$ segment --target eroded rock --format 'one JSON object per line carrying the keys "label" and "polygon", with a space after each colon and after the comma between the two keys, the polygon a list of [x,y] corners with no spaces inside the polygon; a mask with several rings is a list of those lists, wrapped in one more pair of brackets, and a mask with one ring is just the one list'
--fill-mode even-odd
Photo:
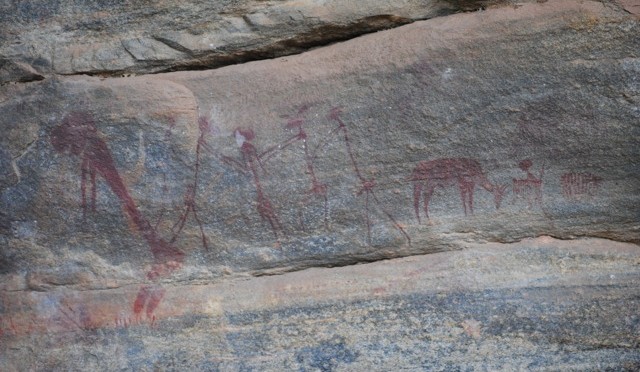
{"label": "eroded rock", "polygon": [[[57,74],[88,74],[106,76],[116,76],[176,70],[211,68],[250,60],[267,58],[296,53],[308,48],[415,21],[452,13],[469,8],[471,2],[465,4],[438,0],[425,2],[412,0],[394,4],[384,1],[370,1],[358,4],[344,0],[318,1],[218,1],[167,2],[126,4],[103,2],[80,3],[66,0],[49,2],[29,1],[0,3],[0,21],[4,25],[0,37],[0,55],[12,62],[26,64],[28,69],[38,71],[34,76]],[[11,81],[25,81],[25,75],[11,74],[2,78]],[[478,8],[487,1],[478,1],[471,8]]]}
{"label": "eroded rock", "polygon": [[[202,285],[166,285],[160,293],[162,301],[152,314],[136,314],[130,305],[137,298],[138,286],[95,291],[4,292],[1,325],[3,367],[11,371],[29,368],[70,369],[205,369],[222,370],[255,369],[271,371],[317,369],[415,369],[438,370],[458,368],[483,369],[578,369],[585,368],[636,369],[640,364],[637,335],[640,325],[638,296],[640,251],[636,245],[597,239],[564,241],[544,237],[513,244],[473,244],[462,251],[446,252],[333,269],[319,268],[281,275]],[[31,349],[47,351],[32,353]]]}

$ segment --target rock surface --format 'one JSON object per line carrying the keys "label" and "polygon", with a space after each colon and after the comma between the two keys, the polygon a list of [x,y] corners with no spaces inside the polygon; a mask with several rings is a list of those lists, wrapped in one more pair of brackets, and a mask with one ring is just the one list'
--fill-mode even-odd
{"label": "rock surface", "polygon": [[630,13],[640,17],[640,3],[634,0],[617,0],[617,3],[621,5],[624,9]]}
{"label": "rock surface", "polygon": [[77,291],[66,288],[45,292],[4,292],[0,360],[6,370],[97,370],[253,370],[270,371],[293,370],[489,370],[637,370],[640,366],[640,300],[637,289],[640,283],[640,251],[636,245],[596,239],[561,241],[546,237],[511,244],[471,244],[464,251],[446,252],[340,268],[319,268],[274,276],[233,280],[211,285],[166,285],[163,300],[150,320],[146,315],[136,316],[128,305],[134,301],[138,287],[130,286],[102,291]]}
{"label": "rock surface", "polygon": [[[126,38],[96,31],[100,41],[118,37],[122,59],[108,46],[91,44],[98,52],[76,54],[78,65],[62,62],[42,69],[21,50],[0,66],[1,81],[45,80],[1,86],[0,92],[0,245],[0,363],[15,369],[92,369],[116,365],[124,369],[321,370],[405,367],[441,370],[452,368],[638,368],[638,246],[640,239],[640,21],[615,5],[589,1],[548,1],[430,19],[286,57],[202,71],[185,71],[132,77],[60,76],[79,73],[154,72],[196,65],[174,43],[144,24],[149,35]],[[229,1],[211,12],[275,28],[246,5]],[[157,21],[171,15],[142,6],[129,19],[102,12],[107,29],[136,33],[128,24],[145,11]],[[424,5],[415,13],[410,1],[390,14],[405,19],[425,18],[468,5]],[[381,12],[388,3],[372,2],[379,10],[330,11],[346,25]],[[321,2],[252,2],[267,9],[307,6],[317,13]],[[43,27],[20,37],[29,38],[61,22],[54,17],[37,16]],[[65,53],[70,39],[61,38],[55,52]],[[27,358],[30,349],[53,351]],[[273,44],[247,43],[254,51]],[[194,17],[206,18],[206,12],[191,8]],[[77,21],[86,18],[85,7],[79,7]],[[327,2],[343,10],[350,2]],[[290,24],[283,32],[305,33]],[[66,7],[45,6],[54,15]],[[323,27],[303,18],[301,26]],[[243,43],[229,47],[241,56]],[[206,21],[201,36],[213,32]],[[43,50],[55,45],[43,40]],[[237,29],[228,37],[242,37]]]}
{"label": "rock surface", "polygon": [[[188,1],[129,2],[103,1],[80,2],[69,0],[44,1],[36,0],[19,1],[1,0],[0,5],[0,23],[4,26],[0,36],[0,56],[14,62],[28,65],[42,74],[95,74],[105,76],[129,74],[141,74],[160,71],[210,68],[255,59],[261,59],[295,53],[313,46],[350,38],[361,34],[467,9],[479,8],[492,1],[471,1],[463,2],[439,0],[420,1],[408,0],[391,2],[379,0],[355,3],[347,0],[264,1],[260,0],[225,1]],[[22,81],[25,77],[15,70],[13,76],[15,80]]]}
{"label": "rock surface", "polygon": [[183,72],[114,79],[79,77],[48,79],[40,83],[6,86],[2,99],[5,164],[6,184],[2,193],[3,227],[3,275],[34,276],[24,285],[47,288],[52,269],[76,263],[65,271],[64,284],[102,288],[104,264],[115,272],[107,280],[139,278],[138,271],[166,270],[146,264],[186,263],[176,275],[183,280],[208,279],[234,273],[279,272],[313,266],[331,266],[460,248],[467,242],[488,241],[508,242],[544,234],[564,238],[589,235],[637,243],[639,234],[640,193],[638,120],[639,22],[599,3],[555,2],[444,17],[397,28],[295,56],[199,72]]}

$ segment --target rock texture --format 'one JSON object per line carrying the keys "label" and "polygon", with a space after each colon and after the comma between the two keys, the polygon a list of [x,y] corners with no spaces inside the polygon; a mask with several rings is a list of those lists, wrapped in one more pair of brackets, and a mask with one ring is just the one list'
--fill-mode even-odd
{"label": "rock texture", "polygon": [[215,284],[166,286],[163,300],[152,319],[136,316],[128,305],[136,298],[137,287],[129,286],[103,291],[4,292],[2,362],[5,370],[121,369],[126,370],[323,370],[526,370],[635,370],[639,368],[640,299],[638,295],[640,251],[636,245],[594,239],[563,241],[545,237],[514,244],[473,244],[462,250],[333,269],[313,269],[276,276],[233,280]]}
{"label": "rock texture", "polygon": [[[343,0],[266,1],[250,0],[237,1],[135,2],[100,1],[82,2],[67,0],[46,1],[32,0],[18,2],[3,0],[0,4],[0,20],[4,29],[0,36],[0,55],[12,62],[26,65],[42,74],[87,74],[113,76],[125,74],[141,74],[160,71],[215,67],[255,59],[261,59],[295,53],[310,47],[356,36],[361,34],[467,9],[477,9],[492,1],[472,1],[462,2],[439,0],[390,2],[378,0],[359,3]],[[5,81],[22,81],[32,75],[19,70],[9,70],[0,66]]]}
{"label": "rock texture", "polygon": [[[5,229],[4,272],[10,275],[27,266],[35,276],[71,261],[78,262],[77,273],[93,272],[96,280],[69,278],[68,284],[95,285],[102,264],[111,265],[125,277],[147,263],[186,262],[188,269],[179,272],[187,278],[211,278],[225,273],[293,270],[313,265],[336,265],[459,248],[467,242],[483,240],[508,242],[542,234],[560,237],[593,236],[637,242],[639,178],[635,161],[638,157],[638,22],[599,3],[558,2],[446,17],[368,36],[296,56],[205,71],[113,79],[78,77],[48,79],[41,83],[7,86],[4,90],[2,127],[7,179],[2,196]],[[45,273],[41,283],[35,278],[25,286],[48,286]]]}
{"label": "rock texture", "polygon": [[[550,1],[492,8],[486,11],[437,17],[290,56],[203,71],[186,71],[130,77],[60,76],[87,73],[156,72],[186,66],[214,67],[218,62],[198,44],[215,32],[207,22],[196,39],[192,31],[168,35],[142,24],[147,35],[124,38],[122,32],[139,32],[127,26],[141,11],[156,21],[170,16],[152,6],[129,9],[131,20],[114,11],[100,15],[110,31],[87,37],[122,40],[116,49],[92,43],[96,51],[38,69],[37,54],[56,45],[46,41],[30,55],[11,46],[19,58],[5,58],[0,76],[5,81],[44,79],[24,84],[4,84],[0,95],[0,230],[1,362],[13,369],[84,369],[117,367],[126,369],[319,370],[407,367],[440,370],[455,368],[638,368],[638,243],[640,239],[640,128],[640,21],[617,5],[588,1]],[[336,11],[350,2],[329,2],[337,7],[325,16],[349,25],[360,19],[426,18],[470,5],[405,5],[387,13],[388,4],[372,2],[377,10]],[[266,40],[227,45],[237,58],[250,49],[286,53],[274,39],[292,31],[296,48],[310,45],[296,25],[272,35],[260,27],[253,32]],[[277,29],[249,6],[230,1],[210,11],[223,18],[242,19],[228,38],[242,37],[247,23]],[[308,29],[323,27],[320,3],[282,2],[252,4],[273,12],[285,6],[308,7],[321,21],[299,20]],[[43,28],[20,36],[27,39],[54,25],[56,17],[40,16]],[[45,7],[55,14],[67,5],[53,1]],[[67,53],[68,37],[50,53]],[[197,19],[207,14],[195,5],[187,9]],[[566,242],[545,238],[516,242],[542,236],[564,239],[597,238]],[[86,18],[85,7],[79,7],[76,22]],[[54,351],[27,357],[30,349]],[[388,259],[367,265],[332,268]]]}

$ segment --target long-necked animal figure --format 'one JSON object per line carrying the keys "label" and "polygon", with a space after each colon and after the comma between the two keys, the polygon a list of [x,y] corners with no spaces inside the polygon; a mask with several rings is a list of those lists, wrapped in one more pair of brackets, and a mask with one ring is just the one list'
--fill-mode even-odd
{"label": "long-necked animal figure", "polygon": [[507,185],[497,185],[490,182],[483,171],[481,165],[475,160],[467,158],[444,158],[434,160],[421,162],[416,166],[409,179],[413,182],[414,200],[414,209],[419,223],[420,221],[419,203],[424,190],[424,211],[427,218],[429,218],[428,210],[428,206],[433,193],[438,186],[444,188],[458,185],[460,191],[465,215],[469,214],[473,214],[473,195],[476,183],[494,195],[494,201],[497,209],[499,209]]}

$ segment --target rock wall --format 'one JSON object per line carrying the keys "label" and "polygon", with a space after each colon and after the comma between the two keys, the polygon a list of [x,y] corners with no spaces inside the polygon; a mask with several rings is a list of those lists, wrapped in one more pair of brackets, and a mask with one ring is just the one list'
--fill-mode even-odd
{"label": "rock wall", "polygon": [[[351,2],[197,2],[179,7],[169,2],[131,6],[66,2],[4,3],[7,28],[0,38],[0,107],[0,276],[0,362],[10,370],[36,369],[226,370],[499,369],[634,369],[640,367],[638,300],[640,160],[640,24],[633,4],[559,0],[542,3],[372,2],[358,8]],[[314,46],[409,22],[405,25],[292,55]],[[245,60],[287,56],[239,64]]]}
{"label": "rock wall", "polygon": [[48,73],[67,75],[79,73],[106,76],[113,76],[188,69],[201,69],[300,52],[310,47],[353,37],[361,34],[467,9],[478,8],[489,2],[481,1],[468,3],[442,0],[389,2],[377,0],[359,4],[346,0],[302,1],[275,1],[253,0],[231,1],[193,1],[182,3],[173,1],[141,2],[95,1],[83,2],[68,0],[43,1],[28,0],[19,2],[2,1],[0,19],[6,28],[0,39],[4,45],[0,49],[6,65],[0,67],[4,73],[1,81],[35,80]]}

